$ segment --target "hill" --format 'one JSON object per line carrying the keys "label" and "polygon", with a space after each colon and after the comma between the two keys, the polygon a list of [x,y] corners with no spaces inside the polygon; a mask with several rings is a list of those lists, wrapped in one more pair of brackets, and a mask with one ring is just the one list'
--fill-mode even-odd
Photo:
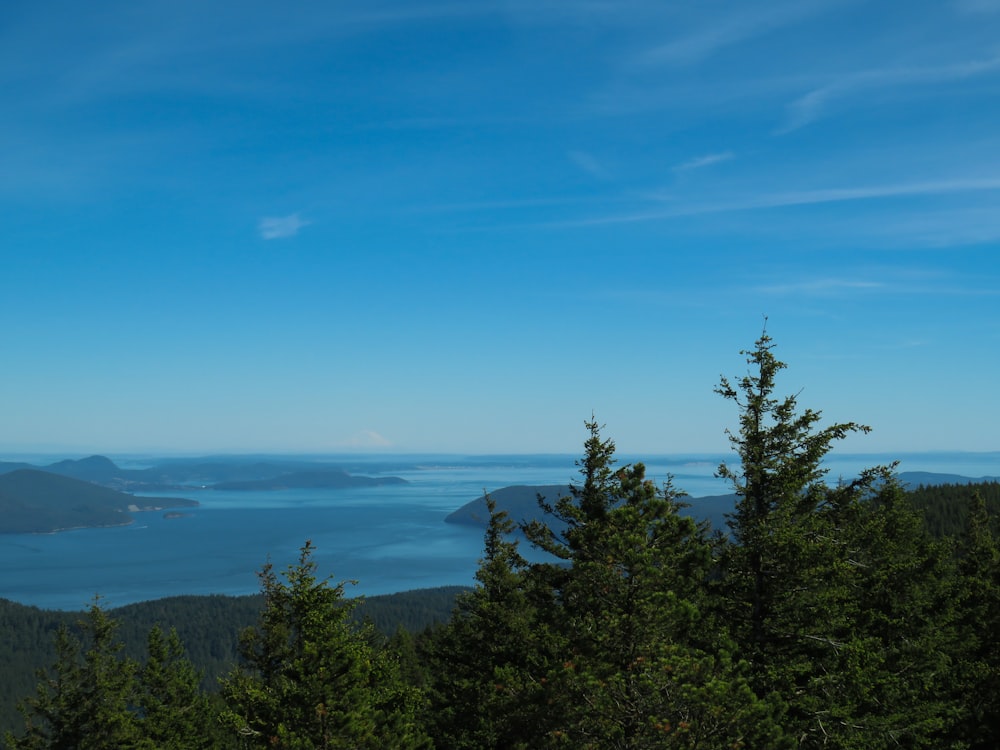
{"label": "hill", "polygon": [[34,469],[20,469],[0,475],[0,533],[42,533],[75,528],[124,525],[132,522],[130,511],[158,509],[168,507],[190,507],[198,505],[195,501],[178,498],[140,498],[85,481]]}
{"label": "hill", "polygon": [[[542,496],[549,503],[555,503],[560,497],[570,494],[570,486],[563,484],[557,485],[518,485],[505,487],[492,492],[490,496],[494,501],[498,510],[506,511],[512,520],[517,523],[543,520],[544,516],[538,505],[538,495]],[[485,498],[482,496],[467,503],[446,517],[444,522],[485,527],[488,523],[489,519]]]}
{"label": "hill", "polygon": [[[166,630],[176,629],[184,644],[188,656],[203,675],[202,688],[213,692],[218,686],[218,678],[228,673],[237,661],[239,633],[257,621],[263,601],[260,595],[234,597],[215,595],[172,597],[133,604],[110,610],[110,614],[120,625],[118,633],[128,656],[142,661],[146,655],[147,635],[155,624]],[[61,624],[72,628],[82,617],[82,613],[45,610],[0,598],[0,631],[5,635],[0,643],[0,745],[5,730],[17,731],[24,725],[15,708],[17,701],[32,695],[37,681],[36,671],[53,663],[55,659],[55,635]],[[449,618],[462,587],[442,587],[401,592],[362,599],[354,613],[357,618],[370,621],[384,636],[391,636],[399,626],[415,634]]]}

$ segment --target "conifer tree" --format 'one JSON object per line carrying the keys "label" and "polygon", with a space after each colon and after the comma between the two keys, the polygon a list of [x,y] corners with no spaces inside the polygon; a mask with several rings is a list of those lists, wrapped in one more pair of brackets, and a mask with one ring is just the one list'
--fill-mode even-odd
{"label": "conifer tree", "polygon": [[289,566],[282,582],[269,562],[259,574],[266,603],[258,625],[244,632],[240,645],[242,663],[223,683],[223,694],[228,706],[223,719],[249,746],[303,750],[335,748],[416,748],[426,746],[426,736],[416,722],[414,696],[402,683],[390,662],[372,646],[371,634],[360,630],[349,616],[354,603],[344,600],[344,584],[330,585],[329,579],[317,579],[312,544],[306,541],[297,564]]}
{"label": "conifer tree", "polygon": [[166,635],[159,626],[155,626],[148,635],[148,657],[138,674],[138,704],[141,710],[141,731],[146,745],[157,750],[196,750],[213,747],[215,718],[212,714],[208,697],[200,689],[201,676],[186,656],[183,644],[174,628]]}
{"label": "conifer tree", "polygon": [[122,644],[116,637],[117,624],[95,600],[88,610],[86,618],[78,622],[80,638],[65,627],[59,630],[56,640],[57,659],[51,669],[41,671],[35,696],[24,701],[19,707],[25,720],[25,733],[20,736],[7,735],[7,743],[11,750],[41,750],[51,748],[64,748],[68,750],[119,750],[138,746],[140,739],[136,718],[131,709],[134,699],[136,664],[121,655]]}
{"label": "conifer tree", "polygon": [[907,515],[897,501],[891,466],[867,469],[854,480],[829,487],[823,461],[835,443],[851,433],[870,430],[856,423],[837,423],[820,428],[821,412],[799,411],[796,396],[775,397],[776,376],[786,366],[774,357],[772,341],[765,331],[745,356],[751,370],[734,384],[724,377],[716,391],[740,408],[740,428],[729,437],[741,463],[735,467],[721,465],[718,474],[731,480],[738,499],[729,523],[733,537],[722,558],[719,602],[743,657],[750,662],[753,687],[758,696],[776,695],[788,705],[785,724],[801,747],[869,748],[894,746],[929,747],[941,726],[940,703],[931,697],[941,665],[930,614],[941,601],[933,594],[941,556],[924,535],[919,520]]}
{"label": "conifer tree", "polygon": [[590,420],[584,458],[579,462],[582,484],[553,505],[541,504],[551,515],[553,523],[534,523],[526,528],[529,539],[564,563],[535,566],[534,571],[552,587],[551,606],[539,616],[558,637],[559,655],[546,677],[547,697],[555,718],[546,741],[575,748],[709,748],[764,744],[777,748],[784,744],[768,703],[757,699],[741,673],[744,666],[731,659],[725,639],[703,613],[712,548],[701,525],[678,513],[680,495],[669,480],[660,488],[647,478],[642,463],[615,468],[613,441],[601,438],[599,424]]}
{"label": "conifer tree", "polygon": [[509,537],[516,528],[505,511],[497,511],[494,500],[487,494],[485,499],[490,518],[484,540],[485,551],[476,574],[477,585],[470,593],[460,596],[450,621],[432,637],[429,657],[433,667],[431,715],[435,745],[440,750],[452,749],[483,750],[534,746],[550,716],[540,692],[539,677],[545,674],[549,647],[537,623],[526,571],[527,564],[518,551],[518,542]]}

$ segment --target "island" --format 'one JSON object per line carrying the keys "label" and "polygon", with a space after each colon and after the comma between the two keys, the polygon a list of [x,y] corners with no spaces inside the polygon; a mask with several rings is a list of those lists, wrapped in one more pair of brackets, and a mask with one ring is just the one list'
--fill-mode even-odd
{"label": "island", "polygon": [[142,498],[97,485],[87,481],[35,469],[18,469],[0,475],[0,533],[8,534],[25,533],[43,533],[82,528],[126,525],[133,522],[132,512],[199,506],[196,501],[183,498]]}
{"label": "island", "polygon": [[406,480],[399,477],[374,477],[353,475],[341,470],[316,470],[287,473],[267,479],[219,482],[210,487],[216,490],[275,490],[298,489],[338,489],[406,484]]}

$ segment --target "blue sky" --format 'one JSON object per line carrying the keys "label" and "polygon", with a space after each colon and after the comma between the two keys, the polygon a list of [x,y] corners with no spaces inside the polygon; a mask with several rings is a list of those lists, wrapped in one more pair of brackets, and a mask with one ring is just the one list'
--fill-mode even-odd
{"label": "blue sky", "polygon": [[94,3],[6,0],[0,14],[0,451],[175,452],[309,451],[578,452],[591,412],[629,453],[721,452],[737,415],[712,392],[721,374],[739,376],[765,316],[787,370],[780,386],[831,420],[868,422],[875,431],[844,446],[851,451],[1000,450],[1000,256],[1000,0],[865,2],[822,0],[729,3],[647,0],[375,2],[139,1]]}

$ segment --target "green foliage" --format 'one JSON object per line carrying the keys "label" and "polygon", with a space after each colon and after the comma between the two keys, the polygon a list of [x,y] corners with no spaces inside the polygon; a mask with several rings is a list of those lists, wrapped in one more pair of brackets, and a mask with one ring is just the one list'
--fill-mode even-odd
{"label": "green foliage", "polygon": [[739,498],[731,520],[732,540],[722,556],[719,607],[749,667],[757,696],[779,695],[788,707],[785,725],[802,747],[868,748],[894,746],[935,747],[947,713],[938,696],[945,662],[939,647],[950,622],[940,582],[947,574],[947,551],[929,541],[919,518],[901,500],[889,466],[866,470],[853,482],[830,488],[824,481],[823,459],[837,441],[868,428],[851,422],[819,428],[820,411],[798,411],[795,397],[775,398],[776,375],[786,366],[773,356],[773,344],[765,332],[746,356],[751,371],[734,386],[723,377],[717,392],[739,406],[740,430],[729,437],[740,458],[740,467],[721,466],[718,474],[731,480]]}
{"label": "green foliage", "polygon": [[977,490],[972,496],[965,529],[958,542],[957,574],[950,594],[956,610],[955,631],[948,645],[953,665],[950,697],[959,714],[948,736],[960,746],[975,748],[995,748],[1000,746],[1000,628],[1000,538],[993,533],[985,499]]}
{"label": "green foliage", "polygon": [[983,504],[986,515],[986,522],[994,536],[1000,534],[1000,482],[990,481],[968,484],[921,485],[907,494],[907,501],[922,514],[928,529],[933,535],[939,538],[962,535],[966,532],[975,503],[974,498],[977,493]]}
{"label": "green foliage", "polygon": [[416,696],[400,682],[393,663],[372,646],[372,634],[359,629],[350,618],[351,603],[343,598],[344,584],[331,585],[327,579],[318,579],[310,542],[305,543],[297,564],[289,567],[282,582],[268,563],[260,574],[265,603],[258,625],[244,632],[240,645],[242,663],[224,682],[223,695],[228,705],[223,721],[249,746],[274,747],[302,750],[316,748],[407,748],[424,746],[425,739],[415,720]]}
{"label": "green foliage", "polygon": [[771,707],[753,695],[743,674],[745,666],[728,657],[728,642],[704,609],[713,548],[702,526],[678,513],[680,500],[670,481],[661,488],[646,478],[643,464],[614,468],[614,442],[602,439],[596,422],[591,421],[580,472],[584,482],[568,497],[558,500],[551,512],[567,529],[560,534],[534,524],[528,536],[570,565],[549,567],[547,579],[554,583],[554,607],[546,614],[551,631],[561,633],[561,658],[547,676],[548,691],[559,720],[549,739],[589,748],[724,747],[748,742],[782,746],[781,732],[771,720]]}
{"label": "green foliage", "polygon": [[199,687],[200,675],[188,659],[176,629],[166,634],[157,626],[150,631],[148,638],[148,659],[139,671],[137,703],[141,708],[141,727],[144,741],[157,750],[198,750],[214,746],[210,730],[214,722],[208,697]]}
{"label": "green foliage", "polygon": [[24,701],[21,707],[25,722],[24,733],[18,736],[8,735],[7,744],[13,750],[40,750],[44,748],[71,748],[77,750],[115,750],[135,746],[141,736],[137,719],[131,708],[134,696],[136,663],[119,655],[122,647],[116,636],[116,624],[95,601],[88,612],[87,618],[79,623],[80,638],[64,627],[58,631],[56,642],[57,660],[50,669],[41,672],[35,696]]}
{"label": "green foliage", "polygon": [[537,726],[545,721],[537,676],[543,669],[546,647],[538,626],[525,572],[527,564],[518,552],[518,543],[507,538],[515,527],[505,512],[497,512],[494,501],[487,494],[485,501],[490,520],[485,536],[485,553],[476,576],[478,583],[474,590],[460,597],[451,620],[425,643],[424,652],[431,671],[431,709],[427,718],[438,748],[513,748],[530,746],[538,735]]}
{"label": "green foliage", "polygon": [[[264,601],[260,594],[249,596],[179,596],[127,605],[109,611],[119,625],[117,633],[124,644],[122,654],[141,664],[148,656],[148,635],[155,627],[166,633],[174,630],[184,645],[185,653],[201,676],[200,688],[211,695],[219,691],[219,678],[229,674],[238,658],[239,634],[258,620]],[[74,627],[81,613],[44,610],[0,599],[0,662],[0,738],[8,731],[15,731],[23,727],[23,719],[16,709],[17,702],[35,691],[38,670],[52,664],[56,657],[55,636],[61,626]],[[357,601],[351,615],[358,624],[369,621],[388,638],[401,626],[416,634],[433,624],[447,621],[454,606],[456,597],[466,587],[442,587],[373,597]]]}

